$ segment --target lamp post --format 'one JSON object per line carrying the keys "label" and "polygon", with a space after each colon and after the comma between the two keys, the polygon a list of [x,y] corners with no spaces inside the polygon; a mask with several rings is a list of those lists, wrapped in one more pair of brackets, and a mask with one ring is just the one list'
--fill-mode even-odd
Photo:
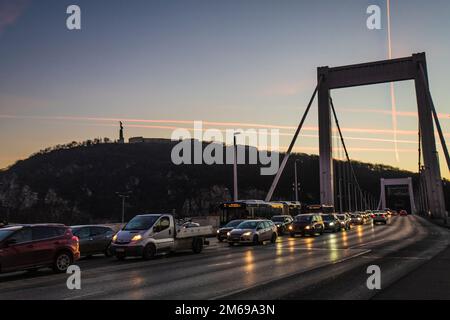
{"label": "lamp post", "polygon": [[122,200],[122,213],[121,222],[123,225],[125,218],[125,204],[126,198],[129,198],[131,193],[130,191],[126,192],[116,192],[116,193]]}
{"label": "lamp post", "polygon": [[234,198],[233,196],[234,201],[238,201],[238,190],[237,171],[237,149],[236,136],[240,134],[240,132],[235,132],[233,136],[233,143],[234,141],[233,148],[234,157],[233,170],[233,180],[234,186],[233,184]]}
{"label": "lamp post", "polygon": [[298,186],[299,188],[298,177],[297,162],[302,162],[298,159],[296,159],[294,163],[294,183],[295,197],[295,201],[299,202]]}

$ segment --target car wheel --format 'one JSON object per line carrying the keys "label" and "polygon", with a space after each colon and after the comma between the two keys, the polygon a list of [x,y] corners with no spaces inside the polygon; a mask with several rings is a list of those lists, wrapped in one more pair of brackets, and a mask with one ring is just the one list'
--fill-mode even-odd
{"label": "car wheel", "polygon": [[203,248],[203,239],[199,238],[194,238],[193,240],[192,247],[192,251],[197,254],[202,252]]}
{"label": "car wheel", "polygon": [[104,254],[106,257],[110,257],[112,256],[111,247],[112,246],[108,246],[105,250]]}
{"label": "car wheel", "polygon": [[73,260],[72,254],[66,251],[63,251],[58,253],[55,257],[53,264],[53,271],[56,273],[62,273],[66,272],[67,268],[72,264]]}
{"label": "car wheel", "polygon": [[259,241],[259,237],[256,235],[254,235],[253,239],[253,243],[254,245],[258,245],[260,242]]}
{"label": "car wheel", "polygon": [[149,244],[144,248],[143,253],[143,259],[145,260],[149,260],[153,258],[156,254],[156,249],[154,245],[153,244]]}
{"label": "car wheel", "polygon": [[271,238],[271,242],[272,244],[276,242],[277,236],[275,233],[273,233]]}

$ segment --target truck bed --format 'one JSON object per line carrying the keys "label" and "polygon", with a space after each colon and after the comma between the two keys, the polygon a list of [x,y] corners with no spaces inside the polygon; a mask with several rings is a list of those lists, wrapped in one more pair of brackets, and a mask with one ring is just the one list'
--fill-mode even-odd
{"label": "truck bed", "polygon": [[186,228],[177,226],[177,229],[176,238],[180,239],[199,236],[203,236],[204,237],[209,236],[213,234],[213,230],[212,226],[208,226],[192,227]]}

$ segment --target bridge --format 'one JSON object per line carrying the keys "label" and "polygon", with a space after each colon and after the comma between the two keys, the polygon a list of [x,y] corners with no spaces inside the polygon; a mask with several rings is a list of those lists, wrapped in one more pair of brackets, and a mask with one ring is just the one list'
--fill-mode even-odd
{"label": "bridge", "polygon": [[[381,180],[381,190],[379,196],[370,194],[361,188],[354,170],[345,143],[331,95],[331,90],[343,88],[399,81],[413,80],[415,84],[419,124],[418,170],[420,177],[418,184],[414,191],[411,182],[399,181],[390,183],[408,184],[410,197],[414,199],[410,209],[426,214],[433,219],[443,224],[448,224],[448,213],[446,209],[435,135],[435,125],[445,157],[448,171],[450,168],[450,157],[430,91],[427,70],[426,57],[425,53],[417,53],[409,57],[336,67],[319,67],[317,71],[317,85],[287,151],[266,197],[266,201],[270,201],[309,111],[316,96],[318,97],[319,150],[320,160],[320,200],[322,204],[332,205],[341,210],[347,211],[380,208],[386,205],[384,187],[386,183]],[[333,159],[332,134],[333,119],[339,135],[341,146],[345,154],[346,163],[339,163]]]}

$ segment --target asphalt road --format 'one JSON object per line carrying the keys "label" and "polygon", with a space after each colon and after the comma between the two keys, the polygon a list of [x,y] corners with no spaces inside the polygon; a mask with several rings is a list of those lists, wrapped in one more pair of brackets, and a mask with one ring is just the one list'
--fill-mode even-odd
{"label": "asphalt road", "polygon": [[[450,234],[447,230],[436,226],[419,217],[409,216],[405,217],[393,217],[388,225],[367,225],[355,227],[351,230],[314,237],[296,238],[280,237],[275,244],[268,243],[258,246],[228,247],[227,243],[219,243],[214,240],[201,254],[179,253],[159,257],[150,261],[131,259],[123,261],[98,256],[78,261],[81,273],[81,290],[68,290],[66,284],[67,274],[54,275],[47,269],[33,274],[25,273],[4,274],[0,276],[0,299],[227,299],[368,299],[375,296],[410,273],[445,249],[449,245]],[[382,290],[369,290],[366,285],[367,278],[366,267],[375,264],[381,267]]]}

